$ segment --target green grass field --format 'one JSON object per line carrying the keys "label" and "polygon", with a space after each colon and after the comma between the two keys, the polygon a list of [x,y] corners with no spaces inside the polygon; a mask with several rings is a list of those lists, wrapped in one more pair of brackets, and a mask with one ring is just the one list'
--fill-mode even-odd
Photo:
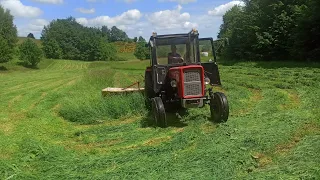
{"label": "green grass field", "polygon": [[201,109],[192,109],[179,121],[173,114],[169,114],[169,127],[164,129],[154,127],[152,120],[145,109],[143,96],[139,94],[101,97],[101,89],[110,86],[122,87],[142,78],[147,61],[109,62],[86,62],[62,60],[46,60],[41,62],[38,69],[27,69],[12,62],[0,65],[0,110],[0,179],[7,179],[320,179],[320,111],[319,107],[320,89],[320,64],[303,65],[298,63],[256,62],[236,62],[221,63],[220,70],[223,86],[215,90],[225,92],[230,104],[230,118],[226,124],[214,124],[208,121],[209,115],[208,107]]}

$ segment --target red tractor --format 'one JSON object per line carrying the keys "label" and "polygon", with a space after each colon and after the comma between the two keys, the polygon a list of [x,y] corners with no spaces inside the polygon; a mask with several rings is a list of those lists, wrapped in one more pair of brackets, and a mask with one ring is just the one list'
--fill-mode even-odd
{"label": "red tractor", "polygon": [[[146,68],[145,75],[145,87],[146,103],[151,109],[157,125],[163,127],[167,127],[166,109],[172,109],[172,107],[179,109],[196,108],[203,108],[206,104],[210,105],[211,116],[211,120],[215,122],[226,122],[229,115],[229,110],[228,101],[225,95],[220,92],[213,92],[212,87],[206,88],[209,86],[220,86],[221,84],[218,66],[216,62],[216,52],[214,46],[214,42],[212,38],[199,38],[199,34],[197,30],[193,30],[186,34],[180,34],[158,35],[154,32],[147,45],[150,49],[151,55],[150,62],[150,66]],[[209,59],[212,53],[213,60]]]}

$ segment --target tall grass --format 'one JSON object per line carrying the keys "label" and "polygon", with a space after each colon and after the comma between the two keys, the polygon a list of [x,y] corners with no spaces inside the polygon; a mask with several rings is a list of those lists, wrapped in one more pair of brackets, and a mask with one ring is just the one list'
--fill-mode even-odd
{"label": "tall grass", "polygon": [[46,60],[41,63],[38,70],[27,69],[11,63],[4,65],[10,70],[0,73],[0,145],[0,179],[319,179],[320,163],[319,145],[320,135],[320,111],[319,107],[320,69],[316,66],[295,66],[291,63],[273,63],[273,68],[258,62],[242,62],[220,66],[220,70],[223,86],[213,90],[225,92],[230,104],[230,117],[227,123],[215,124],[208,121],[210,114],[209,107],[198,109],[190,109],[180,120],[173,114],[167,113],[169,128],[153,128],[153,118],[145,114],[143,98],[140,94],[132,94],[101,97],[101,89],[111,86],[122,87],[128,85],[142,75],[148,63],[144,61],[112,62],[85,62],[61,60]]}
{"label": "tall grass", "polygon": [[[144,113],[145,112],[144,101],[144,96],[139,93],[125,94],[113,95],[105,97],[102,97],[101,92],[102,89],[108,87],[113,87],[115,75],[115,71],[109,68],[105,68],[101,68],[91,69],[87,72],[85,74],[81,81],[73,87],[70,93],[65,97],[61,107],[59,113],[64,118],[73,122],[77,122],[83,124],[89,124],[102,122],[108,120],[116,119],[127,116],[132,116]],[[125,82],[127,80],[122,77],[121,81]]]}

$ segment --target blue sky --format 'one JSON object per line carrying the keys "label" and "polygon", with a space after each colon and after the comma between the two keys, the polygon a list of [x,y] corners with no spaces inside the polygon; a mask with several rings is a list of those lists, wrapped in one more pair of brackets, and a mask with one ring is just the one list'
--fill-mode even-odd
{"label": "blue sky", "polygon": [[51,20],[65,18],[71,16],[75,17],[78,22],[86,26],[100,27],[105,24],[109,27],[116,26],[128,33],[129,37],[141,36],[148,38],[154,30],[157,34],[178,33],[184,33],[189,31],[193,28],[197,28],[202,37],[212,37],[216,38],[220,26],[222,22],[222,15],[235,4],[243,5],[242,1],[232,0],[140,0],[0,0],[0,4],[11,11],[15,18],[14,22],[18,29],[19,36],[25,36],[31,32],[38,38],[41,36],[41,31]]}

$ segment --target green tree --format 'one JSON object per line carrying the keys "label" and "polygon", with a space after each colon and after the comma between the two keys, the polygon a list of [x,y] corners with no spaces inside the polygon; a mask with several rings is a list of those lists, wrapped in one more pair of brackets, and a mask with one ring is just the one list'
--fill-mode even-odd
{"label": "green tree", "polygon": [[138,42],[134,53],[135,57],[141,60],[149,59],[150,57],[150,52],[149,48],[144,45],[146,45],[146,41],[145,40],[141,35],[138,40]]}
{"label": "green tree", "polygon": [[36,67],[38,63],[39,63],[42,58],[42,52],[40,48],[39,48],[35,42],[30,39],[28,39],[22,43],[19,47],[20,56],[20,60],[24,61],[26,65],[31,65],[32,67]]}
{"label": "green tree", "polygon": [[119,29],[115,26],[113,26],[110,31],[110,34],[109,39],[111,42],[120,41],[127,41],[128,39],[128,38],[127,34],[123,31]]}
{"label": "green tree", "polygon": [[298,20],[294,35],[293,36],[292,40],[294,43],[294,45],[291,51],[291,52],[294,57],[298,57],[299,59],[314,60],[320,60],[320,5],[320,1],[308,0],[307,2],[307,6],[301,10],[301,15]]}
{"label": "green tree", "polygon": [[34,35],[32,34],[34,33],[30,33],[26,36],[29,38],[35,39]]}
{"label": "green tree", "polygon": [[[114,56],[115,48],[113,44],[108,44],[109,33],[111,32],[105,25],[101,28],[85,27],[78,23],[74,18],[71,17],[66,19],[58,19],[53,21],[47,26],[43,29],[41,38],[43,46],[43,49],[47,58],[59,58],[77,60],[91,61],[98,60],[105,60],[116,59],[112,56]],[[111,54],[106,48],[110,48]]]}
{"label": "green tree", "polygon": [[141,36],[139,36],[138,41],[139,42],[144,42],[145,44],[146,40]]}
{"label": "green tree", "polygon": [[286,60],[292,58],[291,53],[296,39],[293,39],[295,33],[294,32],[297,26],[297,22],[302,13],[302,10],[305,9],[306,4],[306,0],[244,0],[246,5],[243,7],[235,6],[223,16],[223,23],[220,30],[219,37],[228,37],[230,41],[230,45],[223,51],[223,55],[228,58],[237,59],[264,60]]}
{"label": "green tree", "polygon": [[106,43],[105,41],[101,40],[100,42],[99,53],[100,51],[100,56],[99,60],[106,61],[112,61],[117,60],[117,55],[116,57],[117,52],[116,47],[111,43]]}
{"label": "green tree", "polygon": [[14,54],[14,48],[17,41],[17,29],[15,25],[13,23],[13,16],[11,15],[9,10],[5,10],[1,5],[0,8],[0,63],[3,62],[7,62],[11,60],[13,58]]}
{"label": "green tree", "polygon": [[134,37],[133,40],[135,42],[137,42],[138,38],[136,37]]}
{"label": "green tree", "polygon": [[62,51],[58,43],[54,39],[50,39],[50,40],[44,42],[43,46],[43,50],[44,52],[46,57],[54,59],[58,59],[62,58]]}
{"label": "green tree", "polygon": [[101,30],[104,37],[107,37],[109,39],[111,35],[111,30],[106,26],[102,26]]}

